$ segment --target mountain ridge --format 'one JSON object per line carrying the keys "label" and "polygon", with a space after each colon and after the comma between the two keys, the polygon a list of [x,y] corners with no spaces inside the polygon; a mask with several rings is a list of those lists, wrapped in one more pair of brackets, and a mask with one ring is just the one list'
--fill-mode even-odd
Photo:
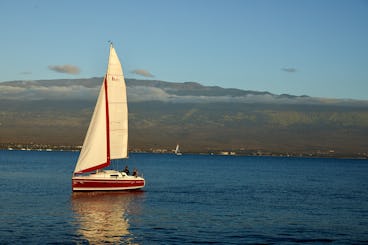
{"label": "mountain ridge", "polygon": [[[156,149],[172,149],[179,142],[184,152],[234,151],[244,154],[259,153],[291,154],[314,155],[324,153],[348,156],[365,156],[368,146],[366,139],[368,132],[368,101],[314,98],[308,96],[274,95],[268,92],[247,91],[235,89],[224,89],[217,86],[204,86],[195,82],[179,83],[171,83],[162,81],[127,79],[129,114],[130,149],[134,150],[149,151]],[[23,81],[0,83],[0,107],[2,108],[0,116],[0,144],[16,143],[29,144],[81,145],[90,120],[102,78],[87,79],[41,80],[29,82]]]}
{"label": "mountain ridge", "polygon": [[[307,95],[298,95],[282,94],[278,95],[265,91],[261,91],[245,90],[233,88],[224,88],[217,86],[204,86],[197,82],[169,82],[157,80],[126,79],[128,91],[128,100],[132,102],[146,100],[159,100],[169,102],[188,102],[194,99],[198,102],[233,102],[235,101],[245,103],[281,103],[296,104],[304,103],[315,104],[331,104],[348,105],[352,104],[355,106],[363,105],[368,106],[368,100],[341,99],[312,97]],[[0,83],[0,95],[2,99],[13,99],[32,100],[60,98],[65,96],[75,99],[80,98],[85,100],[87,96],[91,99],[95,99],[102,81],[102,77],[92,77],[94,78],[76,79],[33,80],[28,81],[24,80],[6,81]],[[52,95],[47,97],[47,91]]]}

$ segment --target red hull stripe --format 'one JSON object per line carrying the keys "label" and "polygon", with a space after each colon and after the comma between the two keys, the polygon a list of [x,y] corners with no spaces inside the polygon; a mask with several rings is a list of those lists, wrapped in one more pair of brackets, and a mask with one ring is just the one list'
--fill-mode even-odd
{"label": "red hull stripe", "polygon": [[105,180],[77,179],[73,179],[72,182],[72,187],[75,188],[140,188],[144,187],[145,183],[144,180]]}

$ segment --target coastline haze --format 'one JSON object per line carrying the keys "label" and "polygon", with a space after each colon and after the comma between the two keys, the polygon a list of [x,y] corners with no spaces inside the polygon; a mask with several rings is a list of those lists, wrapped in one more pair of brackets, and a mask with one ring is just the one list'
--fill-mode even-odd
{"label": "coastline haze", "polygon": [[[318,155],[353,157],[367,157],[368,109],[368,101],[315,98],[307,96],[277,95],[266,92],[227,89],[216,86],[205,86],[195,82],[175,83],[153,80],[126,79],[127,83],[129,110],[129,145],[132,150],[145,151],[165,150],[169,152],[179,142],[184,152],[203,153],[209,152],[234,151],[240,154],[285,154],[311,156]],[[71,79],[59,80],[19,81],[0,83],[0,105],[3,109],[2,114],[0,132],[2,136],[0,144],[24,144],[81,145],[92,113],[98,90],[101,85],[102,78],[97,77],[89,79]]]}

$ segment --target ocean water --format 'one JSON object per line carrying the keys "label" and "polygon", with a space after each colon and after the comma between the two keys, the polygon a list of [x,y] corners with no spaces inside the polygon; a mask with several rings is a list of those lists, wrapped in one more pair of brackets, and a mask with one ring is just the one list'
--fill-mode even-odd
{"label": "ocean water", "polygon": [[368,244],[368,160],[363,160],[225,156],[191,155],[180,156],[159,154],[131,154],[127,162],[113,164],[121,168],[128,164],[131,170],[136,166],[146,179],[146,187],[141,191],[129,192],[71,193],[71,175],[78,156],[77,152],[0,151],[0,244],[216,244]]}

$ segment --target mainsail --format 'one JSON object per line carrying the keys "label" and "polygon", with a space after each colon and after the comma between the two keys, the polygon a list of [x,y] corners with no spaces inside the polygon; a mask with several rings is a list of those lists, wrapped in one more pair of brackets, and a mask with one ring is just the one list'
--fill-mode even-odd
{"label": "mainsail", "polygon": [[128,152],[128,112],[127,103],[126,86],[122,69],[121,64],[115,50],[111,43],[107,72],[100,90],[92,118],[75,168],[74,173],[82,173],[92,171],[106,167],[110,164],[110,159],[114,159],[127,158]]}

